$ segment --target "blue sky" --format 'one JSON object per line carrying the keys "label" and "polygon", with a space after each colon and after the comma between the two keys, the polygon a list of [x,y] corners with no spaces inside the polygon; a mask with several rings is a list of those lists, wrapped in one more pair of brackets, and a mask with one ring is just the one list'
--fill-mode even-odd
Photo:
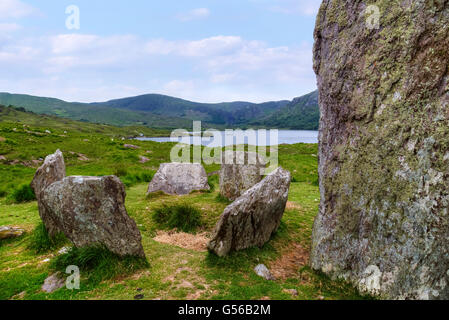
{"label": "blue sky", "polygon": [[[215,102],[241,100],[259,102],[272,100],[291,99],[316,89],[316,82],[312,67],[313,27],[320,0],[167,0],[163,1],[135,0],[130,1],[82,0],[0,0],[0,91],[55,97],[71,101],[93,102],[148,93],[160,93],[202,102]],[[66,26],[66,8],[70,5],[76,5],[80,11],[80,30],[69,30]]]}

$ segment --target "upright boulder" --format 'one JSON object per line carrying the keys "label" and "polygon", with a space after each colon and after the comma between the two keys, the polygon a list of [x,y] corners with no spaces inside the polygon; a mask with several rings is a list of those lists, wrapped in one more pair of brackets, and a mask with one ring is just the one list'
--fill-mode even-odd
{"label": "upright boulder", "polygon": [[449,72],[449,2],[443,1],[371,1],[324,0],[318,15],[315,32],[314,65],[318,82],[321,117],[319,140],[319,166],[321,201],[319,213],[314,223],[311,257],[311,266],[332,276],[351,280],[360,290],[386,298],[405,299],[449,299]]}
{"label": "upright boulder", "polygon": [[208,178],[205,169],[201,164],[195,163],[162,163],[149,185],[147,194],[161,191],[171,195],[185,195],[196,190],[209,190]]}
{"label": "upright boulder", "polygon": [[105,245],[110,251],[122,256],[131,255],[145,257],[141,241],[141,235],[134,220],[129,217],[125,208],[125,189],[121,181],[116,176],[94,177],[71,176],[52,184],[42,192],[41,200],[46,212],[55,223],[58,229],[62,231],[73,243],[77,247],[83,247],[93,245]]}
{"label": "upright boulder", "polygon": [[282,168],[278,168],[263,180],[244,193],[244,194],[225,209],[218,222],[213,233],[212,238],[208,245],[208,249],[219,256],[224,256],[231,252],[245,249],[251,247],[257,246],[261,247],[269,240],[271,236],[278,228],[286,206],[291,178],[290,173]]}
{"label": "upright boulder", "polygon": [[222,162],[220,173],[220,193],[225,197],[231,200],[234,200],[241,196],[246,191],[262,180],[266,166],[266,160],[261,156],[254,152],[247,152],[239,151],[235,152],[231,151],[227,151],[223,153]]}
{"label": "upright boulder", "polygon": [[31,183],[31,187],[34,191],[37,199],[40,216],[50,236],[53,236],[60,232],[55,222],[42,205],[42,192],[54,182],[62,180],[66,175],[66,169],[63,155],[61,151],[57,150],[54,154],[48,155],[45,159],[43,165],[38,168]]}

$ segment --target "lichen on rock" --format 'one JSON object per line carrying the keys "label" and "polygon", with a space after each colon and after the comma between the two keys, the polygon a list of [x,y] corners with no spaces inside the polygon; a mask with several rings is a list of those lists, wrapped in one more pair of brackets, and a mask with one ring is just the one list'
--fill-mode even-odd
{"label": "lichen on rock", "polygon": [[[449,299],[449,192],[449,163],[446,155],[449,148],[449,72],[449,1],[372,1],[324,0],[319,12],[315,31],[314,66],[318,82],[321,117],[319,139],[320,210],[314,225],[311,258],[311,267],[353,282],[362,291],[388,298],[407,299]],[[367,28],[366,8],[370,5],[378,6],[380,13],[379,29]]]}

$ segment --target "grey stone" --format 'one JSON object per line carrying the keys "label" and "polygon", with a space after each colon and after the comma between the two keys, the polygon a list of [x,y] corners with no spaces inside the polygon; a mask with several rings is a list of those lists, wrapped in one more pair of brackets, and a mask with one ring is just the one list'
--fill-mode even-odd
{"label": "grey stone", "polygon": [[65,280],[62,278],[61,273],[58,272],[54,274],[45,279],[44,283],[41,288],[41,290],[47,293],[52,293],[61,288],[65,286]]}
{"label": "grey stone", "polygon": [[235,152],[231,151],[227,151],[223,153],[223,159],[220,172],[220,191],[221,195],[233,201],[242,195],[247,190],[261,181],[265,172],[266,164],[266,160],[261,156],[254,152],[247,152],[239,151]]}
{"label": "grey stone", "polygon": [[219,256],[224,256],[232,251],[236,251],[256,246],[261,247],[269,240],[271,236],[278,228],[286,206],[288,195],[291,177],[290,173],[282,168],[278,168],[263,180],[248,190],[225,209],[218,222],[211,237],[212,240],[208,243],[208,249]]}
{"label": "grey stone", "polygon": [[314,224],[311,254],[311,266],[333,277],[349,280],[362,291],[388,299],[449,299],[449,177],[449,164],[447,154],[449,142],[449,80],[448,76],[449,46],[448,22],[449,6],[448,1],[378,1],[373,3],[380,7],[379,28],[370,28],[375,20],[373,16],[364,13],[371,1],[324,0],[318,15],[315,33],[314,67],[317,74],[321,118],[319,138],[319,167],[321,202],[319,212]]}
{"label": "grey stone", "polygon": [[31,183],[31,188],[34,190],[38,204],[39,214],[50,236],[55,236],[60,231],[55,222],[42,204],[42,194],[45,189],[53,183],[62,180],[66,175],[66,169],[63,155],[61,151],[57,150],[54,154],[48,155],[45,159],[43,165],[38,168]]}
{"label": "grey stone", "polygon": [[260,264],[256,266],[254,270],[258,276],[259,276],[265,279],[266,280],[275,280],[274,276],[271,273],[267,267],[263,264]]}
{"label": "grey stone", "polygon": [[0,226],[0,240],[1,240],[20,237],[22,234],[23,236],[24,231],[22,228],[6,226]]}
{"label": "grey stone", "polygon": [[196,190],[209,190],[208,178],[205,169],[201,164],[193,163],[194,164],[186,163],[162,163],[149,185],[148,189],[148,193],[152,193],[161,191],[171,195],[185,195]]}
{"label": "grey stone", "polygon": [[121,181],[116,176],[96,177],[73,176],[54,183],[45,189],[42,194],[42,203],[46,211],[57,226],[73,243],[77,247],[82,247],[101,244],[107,247],[110,251],[122,256],[130,255],[143,257],[145,256],[141,242],[141,235],[134,220],[129,217],[125,207],[125,189]]}

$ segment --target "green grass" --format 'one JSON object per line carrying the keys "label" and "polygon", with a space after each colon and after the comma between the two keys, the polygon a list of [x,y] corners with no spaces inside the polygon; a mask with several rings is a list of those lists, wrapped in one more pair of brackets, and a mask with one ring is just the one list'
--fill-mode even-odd
{"label": "green grass", "polygon": [[153,219],[158,226],[162,229],[176,229],[183,232],[193,232],[197,230],[202,224],[202,214],[200,210],[193,206],[189,204],[183,203],[178,204],[170,205],[163,204],[165,205],[155,209],[152,215]]}
{"label": "green grass", "polygon": [[[31,201],[36,200],[36,197],[34,192],[29,184],[23,184],[18,188],[14,190],[10,196],[10,200],[13,202],[18,203],[22,203]],[[6,191],[5,194],[6,196]]]}
{"label": "green grass", "polygon": [[50,237],[43,223],[39,223],[30,236],[30,242],[28,248],[37,254],[41,254],[45,253],[61,248],[64,244],[68,243],[68,240],[63,233],[57,235],[53,237]]}
{"label": "green grass", "polygon": [[[260,299],[265,297],[275,299],[362,299],[355,289],[341,281],[334,281],[304,265],[299,265],[288,277],[274,281],[267,281],[255,275],[253,268],[261,262],[270,267],[277,262],[295,245],[300,245],[306,252],[310,251],[313,221],[318,211],[319,191],[317,184],[317,145],[300,144],[279,146],[279,164],[291,172],[293,177],[289,195],[289,205],[284,215],[279,229],[270,241],[262,248],[254,248],[235,253],[225,258],[219,258],[204,251],[197,251],[155,241],[155,237],[161,229],[179,228],[198,234],[210,234],[229,201],[219,196],[218,175],[210,176],[209,183],[212,187],[211,192],[196,192],[183,196],[171,196],[159,193],[146,196],[147,184],[162,162],[170,162],[169,155],[173,144],[131,140],[126,139],[128,133],[134,132],[135,128],[119,128],[75,122],[14,111],[17,118],[0,118],[0,154],[6,157],[7,161],[0,162],[0,189],[5,193],[0,198],[0,225],[11,225],[23,227],[27,231],[22,237],[0,242],[0,299],[133,299],[139,287],[145,299]],[[142,244],[149,264],[114,257],[98,248],[74,249],[67,254],[61,255],[58,251],[64,242],[51,243],[45,234],[35,201],[19,203],[9,201],[10,196],[23,185],[29,185],[38,166],[29,164],[61,148],[65,158],[68,175],[92,175],[96,176],[118,174],[127,187],[126,207],[129,214],[136,222],[142,236]],[[81,266],[81,290],[70,291],[64,288],[51,294],[41,292],[40,288],[46,277],[58,270],[64,271],[68,264]],[[158,223],[153,216],[160,208],[170,208],[161,210],[161,215],[178,217],[167,226],[167,218]],[[219,165],[204,165],[208,173],[219,170]],[[137,145],[140,149],[127,149],[122,146],[126,143]],[[284,289],[296,289],[300,295],[293,296]],[[144,164],[139,162],[140,155],[151,160]],[[186,214],[194,218],[183,227]],[[51,130],[51,134],[34,134]],[[79,154],[84,155],[88,160],[80,159]],[[30,248],[33,243],[36,249]]]}
{"label": "green grass", "polygon": [[72,247],[68,252],[57,257],[51,262],[50,269],[64,273],[67,267],[72,265],[78,267],[83,278],[87,283],[89,285],[95,285],[106,279],[111,279],[118,276],[124,276],[135,273],[138,270],[149,267],[148,261],[144,258],[135,257],[131,256],[121,257],[113,253],[101,246],[92,246],[90,247],[78,248]]}

